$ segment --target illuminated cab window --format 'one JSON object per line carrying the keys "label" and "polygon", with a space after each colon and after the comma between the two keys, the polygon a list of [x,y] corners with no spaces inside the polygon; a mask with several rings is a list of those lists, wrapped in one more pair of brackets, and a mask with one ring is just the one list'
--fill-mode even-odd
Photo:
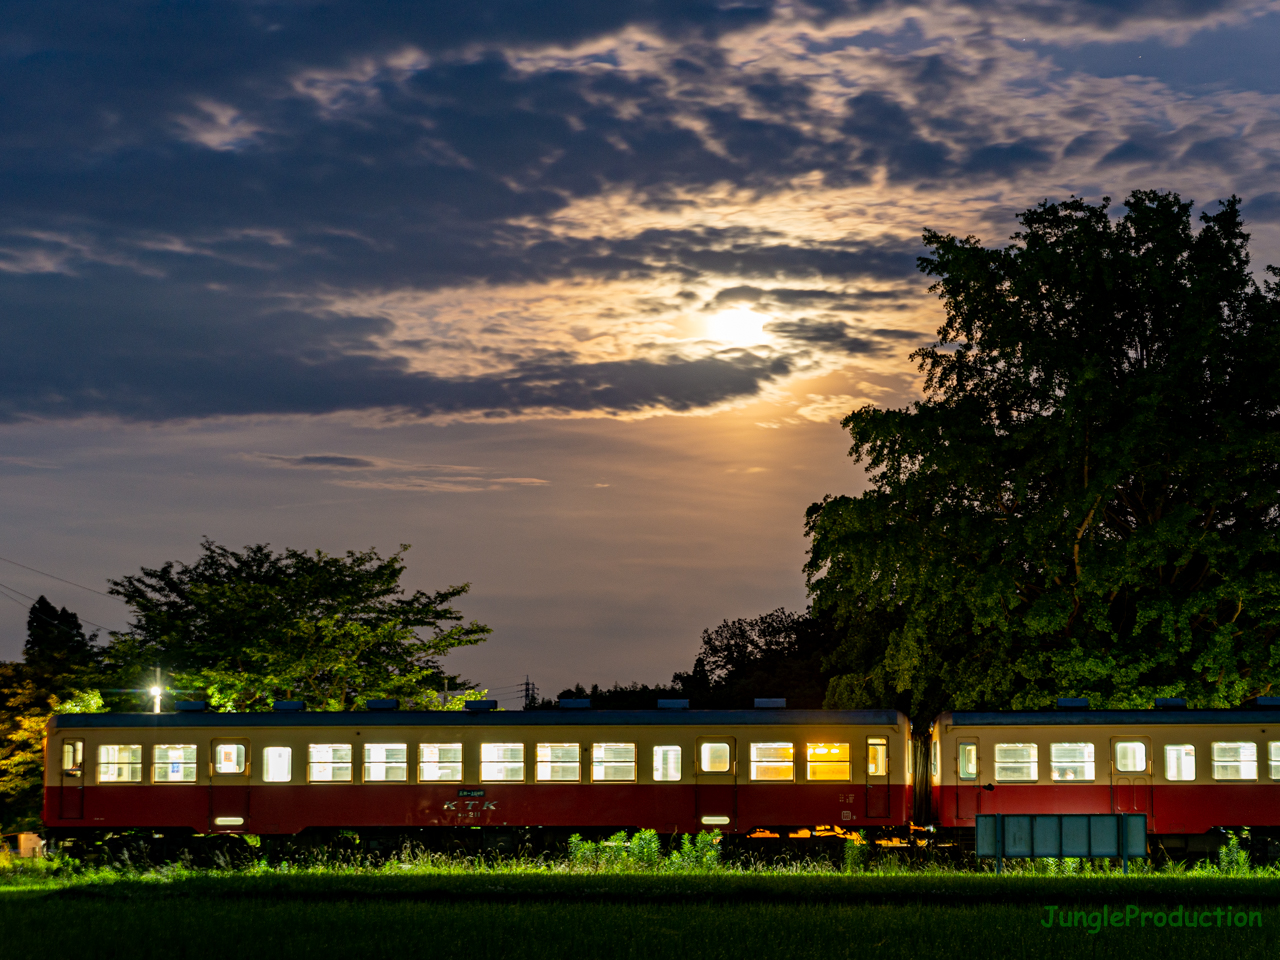
{"label": "illuminated cab window", "polygon": [[98,750],[97,777],[99,783],[142,782],[142,746],[137,744],[131,745],[99,745]]}
{"label": "illuminated cab window", "polygon": [[194,783],[197,777],[196,754],[197,749],[195,745],[158,745],[153,748],[153,783]]}
{"label": "illuminated cab window", "polygon": [[363,778],[365,782],[402,782],[407,780],[407,744],[375,743],[366,743],[364,747],[364,759]]}
{"label": "illuminated cab window", "polygon": [[525,778],[524,767],[524,754],[525,748],[523,743],[486,743],[481,745],[481,780],[492,782],[523,782]]}
{"label": "illuminated cab window", "polygon": [[1081,781],[1092,781],[1096,777],[1095,744],[1086,742],[1075,743],[1050,743],[1050,764],[1051,780],[1060,782]]}
{"label": "illuminated cab window", "polygon": [[729,772],[731,768],[731,754],[730,745],[726,742],[705,742],[700,745],[699,763],[701,771],[705,773],[722,773]]}
{"label": "illuminated cab window", "polygon": [[1165,761],[1165,779],[1171,781],[1194,781],[1196,777],[1195,766],[1195,746],[1188,744],[1169,744],[1164,747]]}
{"label": "illuminated cab window", "polygon": [[752,780],[765,781],[790,781],[794,779],[794,747],[792,743],[771,742],[767,743],[751,743],[750,748],[750,776]]}
{"label": "illuminated cab window", "polygon": [[578,782],[581,777],[581,752],[579,743],[538,743],[536,747],[536,760],[535,777],[537,781],[554,782]]}
{"label": "illuminated cab window", "polygon": [[291,758],[292,750],[288,747],[266,747],[263,752],[263,781],[271,783],[282,783],[291,781]]}
{"label": "illuminated cab window", "polygon": [[82,777],[84,758],[84,740],[64,740],[62,750],[62,774],[67,777]]}
{"label": "illuminated cab window", "polygon": [[1115,743],[1115,763],[1117,772],[1136,773],[1145,773],[1147,769],[1147,750],[1145,741],[1126,741]]}
{"label": "illuminated cab window", "polygon": [[1280,741],[1273,741],[1268,743],[1269,776],[1273,780],[1280,780]]}
{"label": "illuminated cab window", "polygon": [[1257,780],[1257,744],[1252,742],[1213,742],[1211,747],[1213,779],[1218,780]]}
{"label": "illuminated cab window", "polygon": [[636,755],[636,745],[632,743],[593,743],[592,748],[592,782],[612,782],[635,781],[637,768]]}
{"label": "illuminated cab window", "polygon": [[308,748],[308,780],[312,782],[350,782],[352,778],[352,748],[350,744],[310,744]]}
{"label": "illuminated cab window", "polygon": [[664,782],[675,782],[681,780],[682,770],[682,754],[681,747],[677,745],[668,745],[653,747],[653,776],[655,781]]}
{"label": "illuminated cab window", "polygon": [[849,743],[808,743],[806,747],[807,770],[806,776],[809,781],[848,781],[851,777],[851,752]]}
{"label": "illuminated cab window", "polygon": [[887,775],[888,759],[888,744],[886,738],[867,738],[867,776],[872,777],[881,777]]}
{"label": "illuminated cab window", "polygon": [[930,761],[930,776],[936,779],[939,775],[940,761],[940,741],[935,740],[931,742]]}
{"label": "illuminated cab window", "polygon": [[962,742],[958,744],[957,765],[958,776],[960,780],[976,780],[978,776],[978,744],[970,742]]}
{"label": "illuminated cab window", "polygon": [[994,748],[995,775],[996,781],[1009,782],[1029,782],[1038,780],[1038,745],[1031,743],[997,743]]}
{"label": "illuminated cab window", "polygon": [[241,743],[219,743],[214,745],[214,761],[213,772],[220,775],[237,774],[244,774],[246,767],[246,752],[245,745]]}
{"label": "illuminated cab window", "polygon": [[461,782],[463,778],[462,743],[422,743],[420,747],[420,763],[419,778],[420,782]]}

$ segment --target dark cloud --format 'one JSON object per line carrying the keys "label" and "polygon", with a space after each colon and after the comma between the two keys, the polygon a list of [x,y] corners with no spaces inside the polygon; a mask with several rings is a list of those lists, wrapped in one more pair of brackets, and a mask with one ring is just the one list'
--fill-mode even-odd
{"label": "dark cloud", "polygon": [[796,321],[778,321],[768,325],[768,329],[779,335],[796,342],[838,351],[850,355],[859,355],[883,352],[884,346],[872,338],[854,335],[849,325],[839,321],[800,320]]}
{"label": "dark cloud", "polygon": [[255,458],[295,467],[353,469],[369,469],[379,466],[376,461],[363,458],[329,454],[287,456],[281,455],[259,454]]}
{"label": "dark cloud", "polygon": [[1269,223],[1280,223],[1280,191],[1270,191],[1256,196],[1248,201],[1243,208],[1245,219],[1251,221]]}

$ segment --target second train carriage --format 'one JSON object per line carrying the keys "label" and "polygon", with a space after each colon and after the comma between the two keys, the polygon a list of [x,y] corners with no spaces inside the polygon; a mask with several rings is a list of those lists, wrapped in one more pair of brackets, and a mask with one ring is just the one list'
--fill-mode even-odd
{"label": "second train carriage", "polygon": [[1145,814],[1148,833],[1175,850],[1217,828],[1253,827],[1274,835],[1280,827],[1280,709],[1194,710],[1174,709],[1115,711],[1065,710],[1038,712],[949,712],[936,719],[930,737],[929,774],[933,820],[941,828],[972,829],[979,814]]}
{"label": "second train carriage", "polygon": [[898,711],[824,711],[759,709],[747,711],[656,710],[646,711],[572,710],[537,712],[421,712],[69,714],[53,716],[47,729],[44,822],[54,838],[128,829],[287,835],[313,828],[651,828],[666,834],[716,828],[728,834],[826,827],[836,833],[866,827],[897,828],[909,823],[912,802],[910,722]]}

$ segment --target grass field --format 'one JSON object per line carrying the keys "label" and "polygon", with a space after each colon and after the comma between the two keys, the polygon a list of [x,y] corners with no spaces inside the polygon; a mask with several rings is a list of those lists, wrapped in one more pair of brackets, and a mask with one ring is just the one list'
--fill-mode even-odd
{"label": "grass field", "polygon": [[[938,875],[709,874],[700,876],[582,875],[524,872],[267,871],[230,873],[177,871],[52,875],[46,870],[0,875],[0,957],[255,958],[273,957],[628,958],[651,960],[706,958],[982,957],[1087,958],[1275,957],[1280,943],[1280,879],[1254,877],[1103,876],[1081,877]],[[1253,927],[1169,928],[1154,927],[1156,911],[1177,905],[1209,912],[1231,905],[1255,916]],[[1124,910],[1132,904],[1130,925],[1089,931],[1090,914]],[[1085,927],[1043,926],[1049,903],[1085,916]]]}

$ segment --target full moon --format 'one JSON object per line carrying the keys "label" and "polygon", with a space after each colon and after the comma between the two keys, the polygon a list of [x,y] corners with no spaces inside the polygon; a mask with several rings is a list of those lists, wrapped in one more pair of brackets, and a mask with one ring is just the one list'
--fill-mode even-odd
{"label": "full moon", "polygon": [[764,330],[764,326],[771,318],[748,308],[735,308],[717,313],[706,319],[706,334],[708,338],[724,343],[739,346],[749,346],[762,343],[768,340],[768,335]]}

